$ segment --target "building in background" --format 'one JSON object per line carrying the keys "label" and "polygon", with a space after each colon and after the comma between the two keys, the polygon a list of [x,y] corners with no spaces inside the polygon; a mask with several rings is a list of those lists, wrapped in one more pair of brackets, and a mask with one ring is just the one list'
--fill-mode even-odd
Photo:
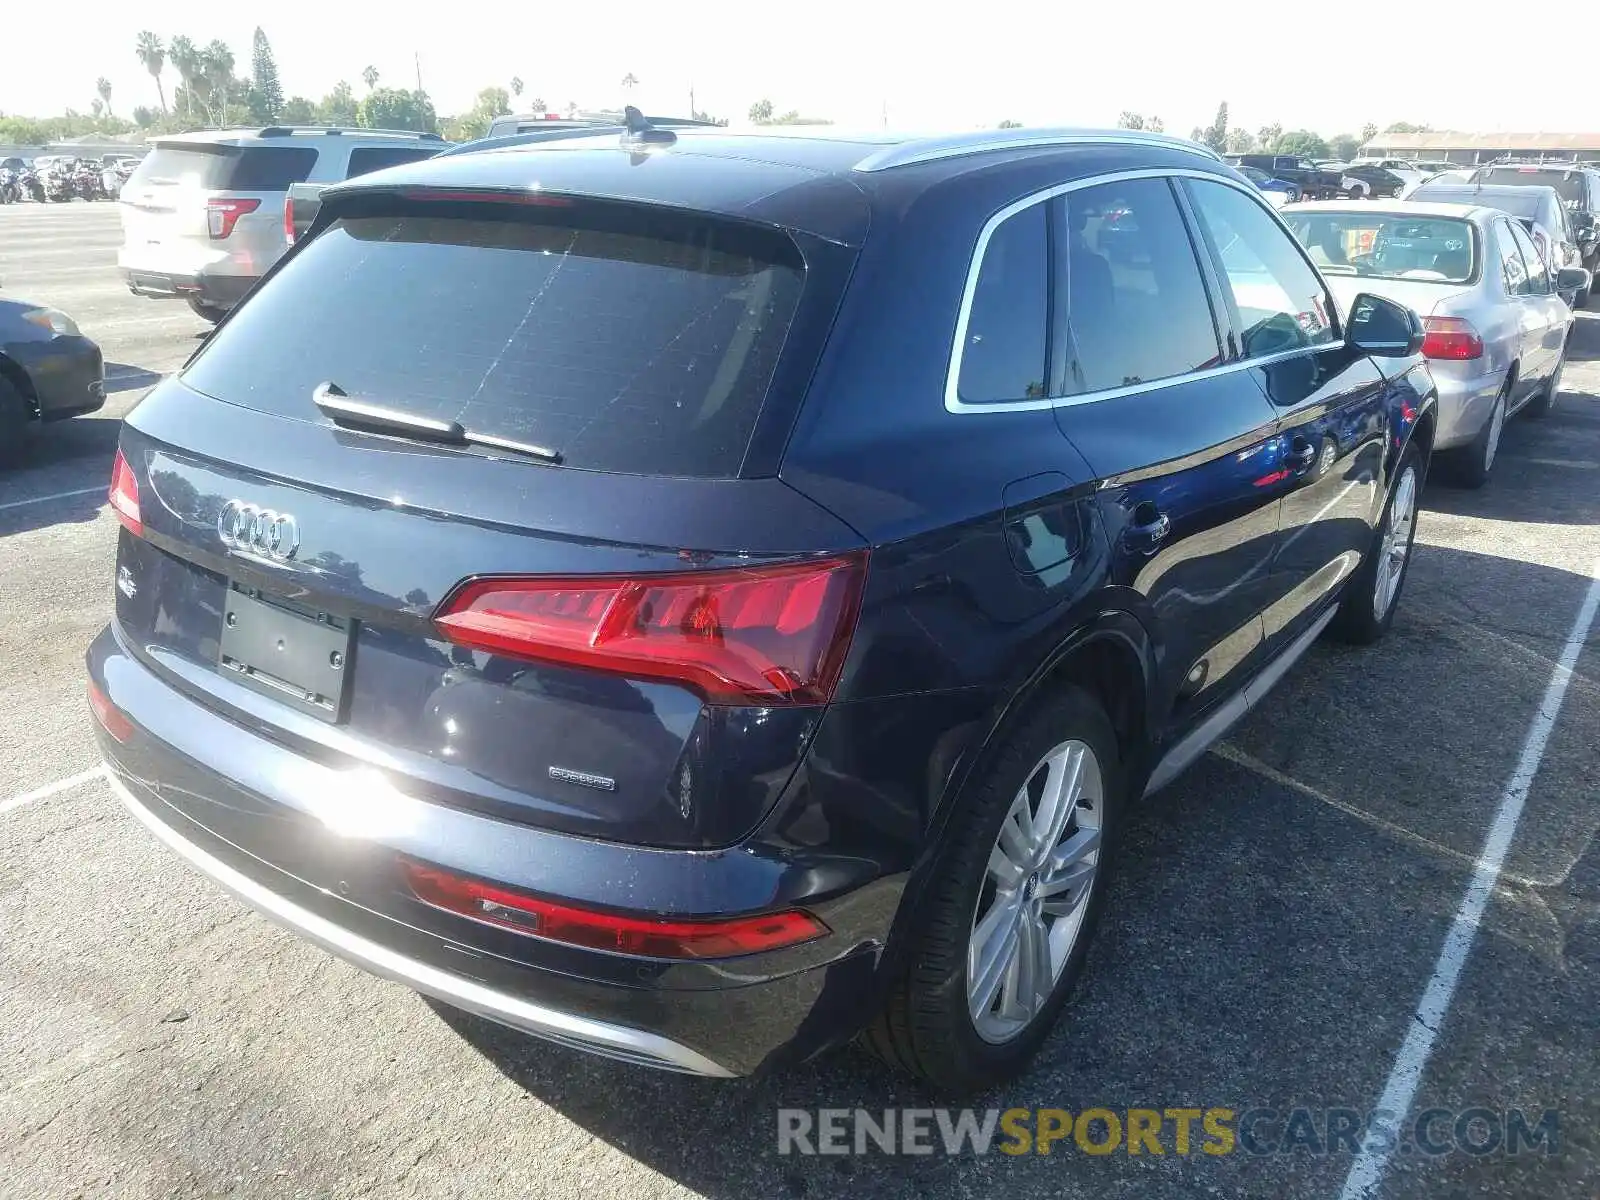
{"label": "building in background", "polygon": [[1600,161],[1600,132],[1582,133],[1490,132],[1430,131],[1414,133],[1382,133],[1361,147],[1361,156],[1443,160],[1469,165],[1510,156],[1544,159]]}

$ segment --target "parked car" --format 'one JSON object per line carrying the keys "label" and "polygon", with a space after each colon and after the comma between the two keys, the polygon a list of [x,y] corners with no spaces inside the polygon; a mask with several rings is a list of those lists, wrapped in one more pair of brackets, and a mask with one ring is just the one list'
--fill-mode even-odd
{"label": "parked car", "polygon": [[[127,416],[110,498],[120,522],[113,621],[87,651],[90,697],[115,791],[156,837],[251,906],[370,970],[522,1031],[636,1063],[723,1077],[808,1057],[865,1031],[884,1058],[945,1089],[972,1090],[1021,1070],[1049,1033],[1083,964],[1127,806],[1170,781],[1255,704],[1326,627],[1357,643],[1384,636],[1403,585],[1437,414],[1416,315],[1376,295],[1358,298],[1345,321],[1320,275],[1262,195],[1207,151],[1182,139],[1128,131],[992,131],[920,139],[650,129],[419,161],[327,190],[316,226],[193,356]],[[1115,270],[1101,241],[1109,222],[1121,247]]]}
{"label": "parked car", "polygon": [[1338,172],[1319,168],[1312,160],[1304,156],[1259,154],[1228,155],[1226,161],[1237,167],[1249,166],[1264,171],[1272,177],[1285,180],[1299,187],[1302,198],[1311,199],[1335,198],[1340,193],[1341,177]]}
{"label": "parked car", "polygon": [[1246,166],[1241,166],[1234,168],[1253,184],[1276,206],[1297,201],[1300,197],[1300,190],[1297,185],[1288,181],[1273,178],[1258,168]]}
{"label": "parked car", "polygon": [[[1408,198],[1421,203],[1446,203],[1469,204],[1496,208],[1513,216],[1531,236],[1539,256],[1545,264],[1553,282],[1563,268],[1582,267],[1582,256],[1576,233],[1557,192],[1549,186],[1509,186],[1474,183],[1465,185],[1429,183],[1409,194]],[[1580,286],[1573,283],[1579,276],[1568,275],[1560,293],[1571,307],[1583,308],[1588,302],[1591,285],[1586,273]]]}
{"label": "parked car", "polygon": [[36,426],[101,409],[105,400],[103,357],[98,345],[84,336],[71,318],[56,309],[26,301],[0,296],[0,465],[14,466],[25,457]]}
{"label": "parked car", "polygon": [[1380,294],[1421,314],[1426,332],[1423,348],[1439,391],[1438,424],[1434,439],[1434,454],[1462,485],[1478,487],[1490,478],[1505,420],[1524,408],[1532,416],[1545,416],[1555,403],[1573,320],[1572,312],[1551,287],[1530,236],[1516,221],[1493,207],[1389,201],[1354,206],[1329,204],[1291,206],[1282,214],[1346,308],[1362,293]]}
{"label": "parked car", "polygon": [[1350,164],[1340,169],[1341,188],[1351,199],[1386,199],[1400,196],[1408,186],[1406,180],[1387,168],[1365,164]]}
{"label": "parked car", "polygon": [[1472,183],[1489,185],[1553,187],[1565,205],[1579,250],[1582,265],[1593,274],[1600,273],[1600,171],[1592,167],[1568,164],[1497,163],[1477,169],[1470,178]]}
{"label": "parked car", "polygon": [[1447,160],[1432,160],[1418,159],[1411,161],[1414,166],[1430,178],[1444,172],[1458,169],[1462,166]]}
{"label": "parked car", "polygon": [[1351,166],[1375,168],[1390,172],[1402,180],[1404,186],[1408,189],[1418,186],[1427,180],[1431,173],[1423,169],[1415,161],[1399,158],[1359,157],[1352,162]]}
{"label": "parked car", "polygon": [[200,317],[216,323],[236,304],[285,250],[285,193],[294,182],[345,180],[362,156],[426,157],[444,144],[437,134],[367,129],[275,126],[252,130],[213,131],[161,137],[121,188],[121,211],[124,239],[117,263],[133,293],[154,298],[182,298]]}
{"label": "parked car", "polygon": [[[421,146],[409,144],[368,146],[352,148],[345,167],[345,179],[354,178],[393,166],[414,161],[440,153],[443,148],[436,144]],[[341,180],[293,183],[286,192],[283,230],[287,244],[291,244],[307,232],[320,208],[321,192]]]}

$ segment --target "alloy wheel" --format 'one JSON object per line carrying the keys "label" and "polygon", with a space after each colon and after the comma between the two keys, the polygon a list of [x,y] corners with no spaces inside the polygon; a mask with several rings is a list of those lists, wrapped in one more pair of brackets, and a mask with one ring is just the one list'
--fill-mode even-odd
{"label": "alloy wheel", "polygon": [[1408,465],[1397,482],[1389,507],[1387,520],[1383,533],[1373,598],[1373,615],[1381,621],[1387,614],[1399,591],[1411,544],[1415,514],[1417,479],[1415,467]]}
{"label": "alloy wheel", "polygon": [[1077,941],[1099,866],[1104,793],[1101,766],[1091,746],[1071,739],[1054,747],[1036,764],[1015,796],[991,849],[970,932],[967,956],[967,1001],[976,1032],[988,1043],[1002,1043],[1022,1033],[1048,1002]]}

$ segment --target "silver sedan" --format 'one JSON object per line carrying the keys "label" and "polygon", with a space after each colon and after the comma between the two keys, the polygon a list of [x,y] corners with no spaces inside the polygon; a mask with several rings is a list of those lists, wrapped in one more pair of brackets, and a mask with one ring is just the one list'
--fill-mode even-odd
{"label": "silver sedan", "polygon": [[1358,293],[1369,292],[1403,303],[1424,319],[1424,350],[1439,390],[1439,422],[1434,439],[1440,462],[1465,486],[1481,486],[1491,473],[1505,419],[1521,410],[1543,417],[1555,402],[1573,316],[1558,292],[1585,283],[1566,270],[1550,272],[1523,226],[1502,211],[1477,206],[1394,202],[1294,204],[1283,208],[1283,216],[1321,270],[1345,311]]}

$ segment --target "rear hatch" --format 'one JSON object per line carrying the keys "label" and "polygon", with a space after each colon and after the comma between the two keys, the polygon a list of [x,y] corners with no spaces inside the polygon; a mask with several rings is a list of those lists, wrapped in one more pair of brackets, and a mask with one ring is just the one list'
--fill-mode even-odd
{"label": "rear hatch", "polygon": [[116,616],[124,643],[176,687],[261,734],[321,761],[378,764],[410,794],[516,821],[638,844],[692,847],[726,845],[753,826],[788,780],[840,669],[864,562],[857,534],[752,462],[786,437],[838,292],[816,282],[811,255],[849,254],[758,225],[623,204],[453,194],[346,196],[184,369],[131,414],[122,442],[143,530],[120,538]]}
{"label": "rear hatch", "polygon": [[282,246],[283,195],[291,184],[309,177],[319,154],[315,145],[242,145],[184,140],[157,142],[124,185],[120,199],[125,253],[136,256],[142,248],[170,248],[174,243],[189,242],[206,251],[232,251],[236,246],[243,256],[237,274],[260,274],[269,267]]}

